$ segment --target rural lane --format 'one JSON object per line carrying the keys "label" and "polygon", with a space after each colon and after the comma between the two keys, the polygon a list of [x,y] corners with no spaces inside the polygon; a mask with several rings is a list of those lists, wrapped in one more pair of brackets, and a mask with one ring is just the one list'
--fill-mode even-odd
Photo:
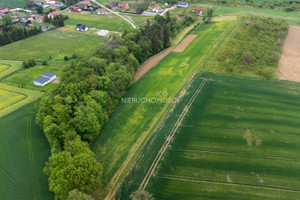
{"label": "rural lane", "polygon": [[135,29],[136,29],[136,25],[128,19],[123,16],[122,16],[118,13],[106,7],[97,1],[96,0],[92,0],[93,2],[107,10],[116,15],[122,18],[128,22],[128,24],[129,22],[131,26]]}

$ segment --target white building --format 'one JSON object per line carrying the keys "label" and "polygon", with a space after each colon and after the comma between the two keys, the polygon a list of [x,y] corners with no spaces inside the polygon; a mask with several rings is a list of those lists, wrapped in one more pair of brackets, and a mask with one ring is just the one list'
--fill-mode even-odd
{"label": "white building", "polygon": [[152,10],[152,12],[160,13],[164,11],[159,7],[161,6],[156,5]]}
{"label": "white building", "polygon": [[34,80],[34,85],[42,87],[46,85],[52,81],[56,79],[56,74],[52,72],[45,72],[45,73],[41,75],[41,76]]}

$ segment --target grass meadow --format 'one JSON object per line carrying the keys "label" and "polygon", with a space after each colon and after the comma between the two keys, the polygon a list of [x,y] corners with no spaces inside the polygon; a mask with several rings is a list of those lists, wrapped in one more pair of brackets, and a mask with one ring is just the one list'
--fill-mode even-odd
{"label": "grass meadow", "polygon": [[290,24],[296,25],[300,25],[300,16],[299,12],[288,12],[275,10],[259,8],[243,7],[238,7],[222,6],[206,4],[193,4],[193,5],[187,8],[183,8],[175,9],[169,11],[171,15],[180,16],[184,16],[184,14],[188,14],[191,13],[194,7],[197,6],[201,8],[213,8],[214,10],[214,14],[217,18],[221,18],[223,17],[218,17],[219,15],[226,16],[230,16],[234,15],[239,16],[257,16],[276,19],[280,20],[284,20]]}
{"label": "grass meadow", "polygon": [[30,104],[7,116],[0,118],[0,125],[1,129],[0,140],[0,189],[1,199],[10,200],[41,200],[39,199],[50,200],[54,199],[54,195],[49,192],[47,177],[42,171],[46,161],[50,155],[50,149],[46,139],[43,134],[41,129],[35,124],[35,113],[34,104]]}
{"label": "grass meadow", "polygon": [[89,35],[81,33],[77,33],[65,31],[58,30],[58,29],[45,32],[29,38],[19,41],[0,47],[0,59],[25,60],[32,58],[35,59],[47,59],[51,56],[54,57],[58,56],[71,55],[75,53],[79,56],[87,56],[91,54],[96,47],[107,39],[103,37]]}
{"label": "grass meadow", "polygon": [[[169,105],[162,103],[150,104],[140,104],[120,103],[110,117],[110,119],[103,127],[100,134],[91,145],[92,150],[96,153],[96,157],[103,165],[103,184],[108,188],[112,187],[109,183],[120,168],[126,166],[126,160],[138,147],[139,142],[145,137],[164,111]],[[233,22],[226,22],[212,23],[207,25],[203,25],[194,31],[198,36],[183,53],[172,52],[161,61],[157,66],[153,68],[131,87],[124,97],[147,97],[157,97],[157,93],[162,92],[167,92],[169,97],[174,97],[186,78],[202,59],[206,53],[219,38],[222,34]]]}
{"label": "grass meadow", "polygon": [[155,157],[186,107],[187,103],[200,85],[205,81],[202,89],[196,97],[176,130],[175,134],[158,164],[145,189],[153,194],[156,199],[201,199],[208,200],[233,199],[246,200],[250,199],[263,200],[282,200],[297,199],[300,193],[299,168],[300,139],[299,135],[300,105],[298,101],[300,94],[299,84],[287,82],[271,81],[230,76],[208,73],[196,75],[190,85],[187,85],[184,98],[168,112],[139,156],[132,170],[126,178],[121,191],[121,199],[125,199],[134,191],[138,189]]}
{"label": "grass meadow", "polygon": [[18,61],[4,60],[0,60],[0,79],[1,79],[16,71],[20,70],[22,67],[22,62]]}
{"label": "grass meadow", "polygon": [[5,7],[14,8],[19,7],[21,8],[25,6],[25,4],[24,0],[0,0],[0,5],[2,4],[7,6]]}
{"label": "grass meadow", "polygon": [[65,21],[66,26],[67,25],[72,25],[76,26],[78,24],[83,24],[90,28],[105,29],[111,31],[123,32],[125,29],[129,30],[133,29],[132,28],[130,24],[119,17],[112,14],[108,16],[109,15],[86,15],[82,14],[66,13],[69,17],[69,19]]}
{"label": "grass meadow", "polygon": [[43,87],[35,86],[33,83],[33,81],[45,72],[50,71],[56,74],[58,76],[56,77],[61,77],[62,71],[64,67],[63,65],[61,66],[50,66],[52,65],[46,66],[41,65],[37,65],[35,66],[27,69],[23,69],[16,73],[4,79],[3,82],[7,84],[25,88],[30,89],[36,90],[47,91],[53,89],[58,85],[54,83],[49,83],[49,84]]}

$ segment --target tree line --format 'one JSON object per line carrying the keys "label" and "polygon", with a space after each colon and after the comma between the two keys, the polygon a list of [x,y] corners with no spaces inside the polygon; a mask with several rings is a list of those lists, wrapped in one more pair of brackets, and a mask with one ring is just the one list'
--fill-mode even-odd
{"label": "tree line", "polygon": [[38,34],[42,32],[41,29],[42,28],[36,28],[36,27],[29,29],[24,28],[26,27],[20,27],[13,25],[4,25],[0,30],[0,46],[6,45],[11,43],[17,41],[33,36]]}
{"label": "tree line", "polygon": [[169,14],[165,17],[157,16],[154,23],[149,23],[140,29],[129,31],[124,31],[121,37],[115,37],[104,44],[100,45],[89,58],[79,58],[66,67],[63,73],[60,84],[56,90],[50,91],[41,98],[38,104],[38,109],[36,117],[36,121],[42,128],[51,147],[52,154],[44,169],[49,178],[49,189],[55,193],[55,199],[71,199],[70,196],[79,193],[87,199],[93,199],[89,195],[98,188],[100,187],[102,174],[102,165],[96,161],[94,153],[88,147],[88,143],[92,141],[100,132],[102,126],[113,111],[123,95],[131,84],[133,77],[138,70],[141,63],[151,56],[170,46],[170,38],[175,36],[180,28],[174,19]]}

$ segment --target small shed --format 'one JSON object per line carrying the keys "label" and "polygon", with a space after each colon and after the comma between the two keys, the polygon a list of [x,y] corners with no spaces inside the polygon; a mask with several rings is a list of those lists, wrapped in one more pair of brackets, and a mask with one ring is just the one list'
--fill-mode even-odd
{"label": "small shed", "polygon": [[34,80],[34,85],[42,87],[46,85],[52,81],[56,79],[56,74],[52,72],[45,72],[45,73],[41,75],[41,76]]}

